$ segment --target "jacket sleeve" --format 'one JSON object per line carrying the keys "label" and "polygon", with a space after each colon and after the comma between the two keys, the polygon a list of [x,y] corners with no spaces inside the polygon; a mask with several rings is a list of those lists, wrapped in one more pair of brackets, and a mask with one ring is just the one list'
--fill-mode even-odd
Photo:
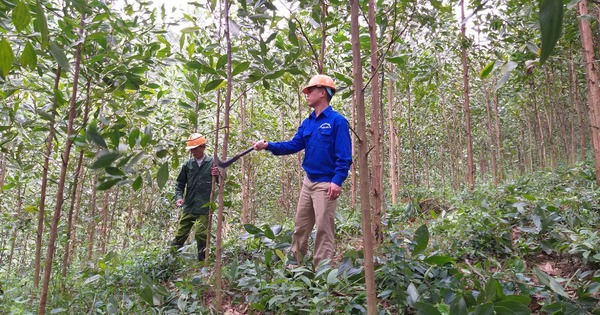
{"label": "jacket sleeve", "polygon": [[183,199],[183,196],[187,182],[187,163],[185,163],[182,167],[177,177],[175,187],[175,200]]}
{"label": "jacket sleeve", "polygon": [[348,175],[352,161],[352,147],[350,133],[348,125],[348,122],[344,117],[335,124],[336,131],[335,148],[335,175],[331,181],[341,187]]}
{"label": "jacket sleeve", "polygon": [[305,144],[303,138],[303,132],[305,128],[305,120],[298,128],[297,132],[292,139],[288,141],[278,142],[268,142],[267,150],[271,152],[275,155],[286,155],[296,153],[304,149],[305,149]]}

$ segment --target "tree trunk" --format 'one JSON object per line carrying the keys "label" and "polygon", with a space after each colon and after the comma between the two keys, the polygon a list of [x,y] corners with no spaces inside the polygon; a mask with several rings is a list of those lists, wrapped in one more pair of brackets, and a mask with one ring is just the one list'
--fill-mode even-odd
{"label": "tree trunk", "polygon": [[[394,82],[391,76],[388,80],[388,118],[389,140],[389,156],[390,160],[389,165],[389,176],[391,188],[390,195],[391,193],[392,205],[394,207],[398,204],[397,197],[397,185],[398,181],[396,171],[396,149],[397,151],[395,132],[393,109],[394,105],[393,98],[394,100]],[[394,68],[393,63],[390,62],[388,65],[388,70],[390,73],[394,73]],[[388,38],[391,42],[391,33],[389,33]]]}
{"label": "tree trunk", "polygon": [[381,111],[379,88],[380,88],[379,79],[379,67],[377,50],[377,33],[375,19],[375,13],[376,9],[374,0],[369,0],[369,7],[368,11],[370,42],[371,78],[371,133],[372,137],[371,142],[373,146],[371,164],[371,194],[373,198],[373,225],[372,230],[374,234],[374,238],[375,244],[380,244],[383,240],[383,234],[381,226],[382,208],[382,192],[381,161],[380,153],[381,151],[381,144],[380,109]]}
{"label": "tree trunk", "polygon": [[570,58],[570,62],[569,66],[571,77],[570,83],[571,89],[571,93],[573,96],[573,103],[574,103],[577,116],[578,129],[579,139],[580,155],[581,161],[586,161],[586,144],[583,117],[579,95],[578,85],[577,74],[575,67],[575,61]]}
{"label": "tree trunk", "polygon": [[364,98],[363,79],[360,47],[359,38],[359,4],[357,0],[350,0],[351,8],[351,41],[353,57],[353,67],[354,89],[356,96],[357,129],[358,145],[359,167],[361,171],[360,187],[362,223],[364,255],[364,263],[367,305],[367,311],[368,315],[374,315],[378,313],[373,258],[373,246],[372,242],[370,205],[369,184],[366,174],[363,170],[368,170],[368,144],[366,140],[366,124]]}
{"label": "tree trunk", "polygon": [[[0,153],[0,187],[3,187],[4,185],[5,180],[6,176],[6,159],[5,155],[1,152]],[[0,198],[3,194],[3,192],[1,188],[0,191]],[[0,203],[0,213],[2,210],[2,203]],[[39,278],[39,274],[38,272],[38,277],[35,278]]]}
{"label": "tree trunk", "polygon": [[[500,122],[498,110],[498,100],[497,96],[496,89],[493,89],[492,92],[493,107],[492,107],[494,115],[495,137],[496,151],[498,172],[497,174],[499,181],[503,178],[502,164],[503,158],[502,147],[502,141],[500,129]],[[492,78],[492,86],[496,86],[496,80]]]}
{"label": "tree trunk", "polygon": [[[352,133],[351,131],[352,153],[352,160],[356,161],[357,152],[356,148],[357,144],[355,131],[356,129],[356,96],[353,92],[352,99],[352,104],[351,125]],[[355,162],[351,166],[350,172],[351,182],[351,208],[354,209],[356,208],[357,198],[357,168]]]}
{"label": "tree trunk", "polygon": [[492,123],[492,119],[491,115],[492,109],[491,110],[492,105],[490,100],[490,96],[488,91],[486,82],[482,82],[485,100],[487,116],[487,121],[489,137],[489,151],[491,159],[491,166],[492,170],[493,180],[494,187],[497,187],[498,183],[498,170],[496,157],[497,155],[495,140],[495,135],[493,131]]}
{"label": "tree trunk", "polygon": [[[130,191],[129,195],[128,206],[129,212],[128,210],[127,218],[125,224],[125,230],[127,231],[131,231],[132,226],[134,225],[134,221],[133,220],[134,216],[133,212],[134,206],[135,195],[135,191]],[[129,239],[128,237],[123,237],[122,248],[122,250],[125,250],[127,243]]]}
{"label": "tree trunk", "polygon": [[416,158],[415,151],[414,134],[412,126],[412,95],[410,79],[407,79],[407,91],[406,89],[407,97],[407,112],[408,132],[409,144],[410,148],[411,160],[411,177],[413,188],[418,186],[416,178]]}
{"label": "tree trunk", "polygon": [[98,181],[98,177],[97,173],[93,176],[91,188],[92,190],[92,194],[90,204],[90,221],[88,225],[88,242],[87,261],[92,261],[93,255],[93,249],[95,240],[96,226],[96,215],[97,195],[97,191],[96,186]]}
{"label": "tree trunk", "polygon": [[[53,99],[53,103],[51,112],[51,121],[48,123],[49,131],[46,141],[46,147],[44,155],[44,163],[41,183],[40,202],[38,217],[37,235],[36,240],[34,281],[34,288],[38,288],[40,279],[41,261],[41,255],[42,241],[44,226],[45,205],[48,176],[49,161],[53,150],[53,143],[55,131],[55,126],[54,121],[58,104],[56,96]],[[55,77],[54,86],[55,96],[59,86],[61,70],[60,66],[57,66]]]}
{"label": "tree trunk", "polygon": [[[250,197],[249,192],[249,181],[248,172],[246,168],[247,160],[245,157],[242,157],[241,165],[242,191],[242,202],[241,221],[242,225],[249,224],[248,217],[249,217],[248,212],[248,202]],[[241,100],[240,116],[241,116],[240,126],[241,142],[246,143],[245,131],[246,117],[246,99],[244,96]]]}
{"label": "tree trunk", "polygon": [[[463,85],[465,120],[465,124],[467,148],[468,171],[467,178],[468,186],[471,191],[474,187],[475,181],[474,177],[475,173],[473,158],[473,145],[471,129],[470,104],[469,87],[469,81],[467,53],[466,23],[461,23],[462,55],[463,81]],[[461,3],[461,21],[465,21],[465,5],[464,0]]]}
{"label": "tree trunk", "polygon": [[[62,276],[63,290],[69,264],[72,259],[72,252],[74,249],[74,244],[76,236],[76,228],[80,204],[83,179],[82,170],[83,160],[85,149],[81,148],[77,164],[76,170],[74,174],[73,183],[74,188],[72,192],[70,208],[68,214],[68,221],[66,229],[67,232],[63,262]],[[90,101],[91,81],[88,80],[86,87],[86,98],[84,115],[81,129],[86,129],[90,107]]]}
{"label": "tree trunk", "polygon": [[[537,123],[537,127],[535,132],[538,136],[540,140],[539,141],[539,146],[540,160],[539,167],[545,167],[546,158],[545,139],[542,125],[543,127],[541,116],[538,109],[536,96],[535,87],[533,81],[530,83],[531,91],[531,105],[533,109],[533,113],[535,117]],[[533,147],[530,149],[533,150]]]}
{"label": "tree trunk", "polygon": [[[11,274],[12,265],[16,243],[18,231],[23,228],[23,223],[19,220],[13,227],[12,234],[10,238],[11,244],[10,249],[10,253],[8,257],[7,275]],[[17,201],[16,210],[17,216],[22,212],[23,196],[22,198],[23,191],[21,185],[17,185]]]}
{"label": "tree trunk", "polygon": [[[222,169],[222,174],[223,178],[219,182],[219,204],[217,217],[217,221],[215,261],[215,287],[216,293],[215,306],[218,312],[222,312],[222,296],[223,292],[222,287],[222,278],[221,274],[222,264],[221,254],[223,221],[224,203],[224,192],[226,173],[226,169]],[[230,129],[229,130],[232,86],[232,57],[229,24],[229,0],[224,0],[225,36],[226,41],[227,63],[227,67],[226,71],[227,75],[227,84],[225,100],[224,125],[225,127],[222,150],[222,160],[226,160],[227,154]]]}
{"label": "tree trunk", "polygon": [[546,100],[546,106],[543,111],[546,118],[548,134],[547,138],[550,149],[550,168],[554,170],[555,166],[556,156],[553,136],[554,132],[553,131],[554,128],[552,116],[548,114],[549,108],[554,108],[555,110],[558,105],[556,101],[553,101],[554,97],[552,95],[552,86],[548,71],[548,66],[546,65],[544,69],[546,80],[546,93],[547,91]]}
{"label": "tree trunk", "polygon": [[[583,57],[585,64],[588,102],[593,148],[595,163],[596,184],[600,186],[600,90],[598,84],[598,73],[596,67],[592,33],[588,19],[578,19],[583,50]],[[583,0],[578,3],[579,12],[581,16],[588,16],[587,0]]]}
{"label": "tree trunk", "polygon": [[[58,235],[58,225],[64,198],[64,189],[68,164],[73,141],[72,136],[74,132],[73,126],[76,115],[76,107],[79,73],[81,61],[82,42],[77,45],[75,67],[73,81],[73,88],[71,97],[66,140],[65,149],[62,159],[60,178],[57,187],[56,209],[55,208],[51,225],[45,264],[44,276],[39,305],[38,314],[44,315],[46,311],[46,305],[50,279],[52,270],[52,266],[55,252],[56,242]],[[79,37],[83,38],[85,15],[82,15],[80,24]]]}
{"label": "tree trunk", "polygon": [[100,246],[101,250],[101,255],[105,255],[106,253],[107,231],[108,220],[109,196],[109,190],[105,190],[104,192],[103,199],[102,211],[101,215],[102,219],[102,225],[100,237],[99,237],[101,242]]}

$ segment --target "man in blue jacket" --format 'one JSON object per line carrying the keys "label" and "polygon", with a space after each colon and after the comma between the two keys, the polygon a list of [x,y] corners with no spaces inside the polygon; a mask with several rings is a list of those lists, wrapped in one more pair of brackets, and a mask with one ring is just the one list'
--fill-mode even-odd
{"label": "man in blue jacket", "polygon": [[289,141],[275,142],[258,141],[254,143],[254,149],[258,151],[265,149],[276,155],[284,155],[296,153],[305,149],[305,155],[302,165],[306,175],[304,179],[297,207],[291,250],[298,262],[302,262],[302,257],[308,253],[308,239],[316,222],[316,232],[315,247],[313,255],[313,263],[315,270],[321,261],[332,258],[334,253],[335,226],[334,221],[337,202],[342,190],[342,184],[347,177],[352,161],[352,147],[347,119],[330,106],[330,102],[336,91],[335,82],[327,75],[315,75],[303,90],[308,104],[314,111],[302,122],[293,138]]}

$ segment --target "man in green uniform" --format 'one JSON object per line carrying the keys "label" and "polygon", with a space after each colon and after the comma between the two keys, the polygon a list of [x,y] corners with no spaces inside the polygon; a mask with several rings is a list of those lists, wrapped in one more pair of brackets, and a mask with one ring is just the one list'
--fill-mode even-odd
{"label": "man in green uniform", "polygon": [[175,239],[172,244],[177,249],[181,248],[187,239],[193,226],[196,225],[195,234],[198,250],[198,260],[202,262],[205,258],[206,242],[208,236],[209,216],[209,207],[207,204],[210,200],[212,185],[212,176],[219,176],[219,169],[213,165],[213,159],[205,154],[206,143],[206,139],[197,133],[192,133],[186,143],[186,150],[190,151],[193,157],[189,159],[184,163],[176,180],[175,191],[176,207],[183,207],[183,213],[179,222],[179,227]]}

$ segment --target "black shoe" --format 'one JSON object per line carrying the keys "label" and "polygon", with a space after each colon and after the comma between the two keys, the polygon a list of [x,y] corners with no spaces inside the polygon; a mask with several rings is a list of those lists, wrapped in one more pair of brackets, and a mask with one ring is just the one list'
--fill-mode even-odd
{"label": "black shoe", "polygon": [[206,256],[206,242],[200,242],[196,245],[198,245],[198,261],[202,262],[203,261],[205,260]]}

